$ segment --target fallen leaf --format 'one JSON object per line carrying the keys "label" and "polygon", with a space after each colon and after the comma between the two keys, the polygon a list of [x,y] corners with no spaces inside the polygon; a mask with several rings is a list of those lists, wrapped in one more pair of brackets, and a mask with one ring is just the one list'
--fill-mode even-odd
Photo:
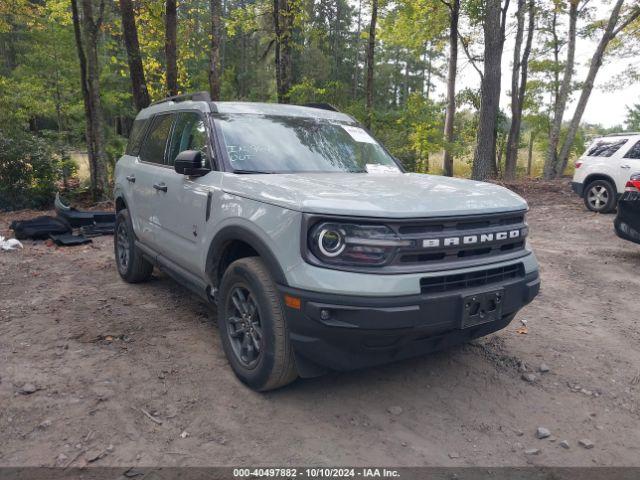
{"label": "fallen leaf", "polygon": [[521,334],[528,334],[528,327],[524,326],[520,327],[519,326],[516,330],[516,333]]}

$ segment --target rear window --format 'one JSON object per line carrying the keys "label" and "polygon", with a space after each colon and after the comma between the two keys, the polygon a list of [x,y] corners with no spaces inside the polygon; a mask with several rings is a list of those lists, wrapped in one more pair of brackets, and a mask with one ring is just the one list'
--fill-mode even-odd
{"label": "rear window", "polygon": [[167,114],[155,116],[148,134],[145,137],[144,143],[140,150],[140,157],[142,161],[160,164],[164,164],[164,158],[165,148],[174,116]]}
{"label": "rear window", "polygon": [[139,119],[134,121],[125,153],[129,155],[137,156],[139,152],[145,129],[147,123],[147,119]]}
{"label": "rear window", "polygon": [[636,159],[640,159],[640,141],[638,141],[634,146],[630,148],[628,152],[624,155],[624,158]]}
{"label": "rear window", "polygon": [[617,138],[615,139],[599,140],[595,145],[591,147],[587,153],[587,156],[604,157],[610,157],[624,145],[629,139],[626,138],[621,139]]}

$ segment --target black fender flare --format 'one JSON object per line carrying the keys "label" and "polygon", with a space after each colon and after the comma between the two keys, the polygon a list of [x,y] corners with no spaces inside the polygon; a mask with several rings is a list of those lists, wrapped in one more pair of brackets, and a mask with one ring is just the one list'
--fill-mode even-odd
{"label": "black fender flare", "polygon": [[286,278],[276,256],[263,240],[256,234],[250,230],[244,227],[236,225],[228,225],[217,232],[210,244],[207,255],[206,264],[206,273],[216,288],[223,272],[219,272],[222,257],[228,244],[234,241],[242,241],[254,249],[259,255],[265,263],[276,283],[282,285],[287,286]]}

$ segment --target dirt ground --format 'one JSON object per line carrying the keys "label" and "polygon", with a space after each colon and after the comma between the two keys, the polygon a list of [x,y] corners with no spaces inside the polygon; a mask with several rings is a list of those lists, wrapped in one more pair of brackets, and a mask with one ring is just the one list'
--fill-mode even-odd
{"label": "dirt ground", "polygon": [[[0,466],[72,465],[207,466],[269,465],[510,466],[528,465],[583,466],[640,465],[640,324],[640,246],[618,239],[613,232],[613,216],[588,213],[564,182],[515,185],[530,202],[531,243],[542,266],[542,292],[504,331],[448,351],[379,368],[302,380],[269,394],[253,393],[237,381],[226,362],[215,325],[206,307],[172,280],[157,274],[149,283],[132,286],[121,281],[114,267],[111,237],[97,238],[91,246],[56,248],[27,240],[24,250],[0,253]],[[10,219],[35,213],[0,214],[0,234],[7,235]],[[550,430],[550,438],[535,438],[538,426]],[[536,375],[533,383],[522,379],[524,372]],[[593,443],[592,449],[579,445],[581,438]],[[528,333],[520,333],[525,321]],[[539,372],[544,363],[550,371]]]}

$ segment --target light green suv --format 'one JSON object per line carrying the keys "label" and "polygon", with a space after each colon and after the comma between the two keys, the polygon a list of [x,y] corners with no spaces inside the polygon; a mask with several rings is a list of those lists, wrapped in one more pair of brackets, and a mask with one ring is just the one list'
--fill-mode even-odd
{"label": "light green suv", "polygon": [[118,271],[124,280],[133,283],[148,279],[155,265],[216,306],[222,346],[236,375],[251,388],[262,391],[277,388],[298,378],[318,375],[330,370],[355,369],[423,354],[494,332],[506,326],[539,291],[538,263],[527,245],[526,202],[512,191],[488,183],[404,172],[401,165],[354,119],[325,105],[301,106],[234,102],[211,102],[205,93],[168,98],[138,113],[125,155],[117,163],[115,173],[116,228],[115,254]]}

